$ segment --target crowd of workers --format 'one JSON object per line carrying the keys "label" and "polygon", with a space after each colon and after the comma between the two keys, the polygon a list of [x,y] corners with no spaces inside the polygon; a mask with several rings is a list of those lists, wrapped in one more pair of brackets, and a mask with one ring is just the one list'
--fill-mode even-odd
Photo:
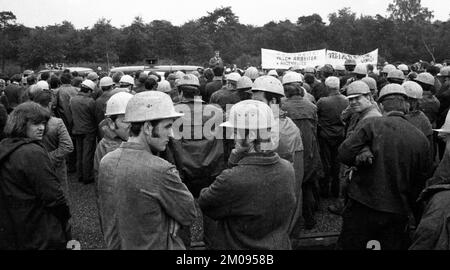
{"label": "crowd of workers", "polygon": [[321,198],[340,198],[328,210],[342,217],[343,221],[337,249],[365,249],[368,241],[378,240],[382,249],[450,249],[448,216],[450,212],[450,115],[450,67],[439,65],[385,65],[376,73],[373,66],[347,60],[344,66],[325,66],[263,71],[251,66],[244,70],[226,68],[218,55],[210,61],[210,67],[187,74],[180,71],[160,75],[154,72],[137,71],[132,76],[118,72],[110,76],[93,72],[84,77],[65,69],[60,75],[44,73],[37,76],[30,71],[14,75],[8,80],[0,80],[0,249],[64,249],[71,238],[71,213],[68,201],[68,173],[74,172],[81,183],[94,185],[102,236],[108,249],[190,249],[190,226],[199,214],[203,217],[204,242],[207,249],[292,249],[292,240],[301,236],[302,228],[311,229],[316,226],[315,215]]}

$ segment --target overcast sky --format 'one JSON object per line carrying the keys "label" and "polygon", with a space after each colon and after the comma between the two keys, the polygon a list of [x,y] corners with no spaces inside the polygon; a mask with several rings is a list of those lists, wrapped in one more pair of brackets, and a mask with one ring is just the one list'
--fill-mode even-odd
{"label": "overcast sky", "polygon": [[[268,22],[288,19],[295,23],[298,17],[318,13],[326,22],[328,14],[332,13],[343,7],[349,7],[358,14],[373,15],[379,14],[385,16],[387,7],[394,0],[252,0],[127,0],[0,0],[0,11],[11,11],[17,16],[17,22],[29,27],[53,25],[58,24],[65,20],[72,22],[76,28],[92,27],[97,20],[103,17],[111,20],[111,24],[117,27],[131,24],[135,16],[141,16],[146,23],[155,20],[166,20],[175,25],[181,25],[190,20],[199,18],[219,7],[231,6],[234,13],[238,16],[241,23],[261,26]],[[435,20],[445,21],[449,18],[450,8],[450,0],[422,0],[422,6],[434,11]]]}

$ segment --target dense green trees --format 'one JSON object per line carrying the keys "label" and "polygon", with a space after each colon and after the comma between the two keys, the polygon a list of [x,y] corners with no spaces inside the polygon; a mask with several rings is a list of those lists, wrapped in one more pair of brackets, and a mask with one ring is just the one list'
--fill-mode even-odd
{"label": "dense green trees", "polygon": [[109,19],[101,18],[91,28],[77,29],[69,22],[65,21],[60,24],[43,27],[29,28],[16,23],[16,15],[7,11],[0,12],[0,57],[1,71],[5,73],[5,61],[20,64],[22,68],[36,69],[45,63],[101,63],[107,65],[144,64],[144,58],[157,57],[164,63],[192,64],[205,65],[215,50],[220,50],[225,63],[234,63],[240,66],[260,64],[260,49],[264,48],[290,52],[296,52],[326,48],[353,54],[365,53],[379,47],[380,56],[390,62],[400,61],[410,63],[420,59],[440,61],[450,58],[450,19],[446,21],[432,21],[433,12],[421,6],[420,0],[394,0],[387,8],[389,16],[358,16],[349,8],[343,8],[328,16],[329,24],[325,24],[319,14],[299,17],[295,23],[290,21],[270,22],[261,27],[241,24],[230,7],[221,7],[198,19],[190,21],[180,26],[174,26],[169,21],[157,20],[147,23],[137,16],[130,25],[117,28],[111,25]]}

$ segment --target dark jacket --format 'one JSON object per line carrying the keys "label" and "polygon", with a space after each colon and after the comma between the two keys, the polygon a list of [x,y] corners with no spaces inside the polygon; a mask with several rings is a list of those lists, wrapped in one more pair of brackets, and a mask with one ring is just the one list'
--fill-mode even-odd
{"label": "dark jacket", "polygon": [[63,249],[69,239],[65,231],[70,212],[59,181],[56,176],[46,150],[39,141],[21,138],[6,138],[0,144],[0,245],[0,249]]}
{"label": "dark jacket", "polygon": [[407,121],[402,113],[392,111],[388,116],[371,118],[364,120],[359,128],[343,142],[339,148],[338,160],[349,166],[354,166],[356,157],[365,146],[369,147],[374,156],[373,164],[364,166],[358,166],[350,183],[348,193],[349,197],[375,210],[409,216],[414,212],[415,202],[427,179],[431,165],[428,140],[423,133]]}
{"label": "dark jacket", "polygon": [[317,103],[318,125],[318,134],[320,137],[333,139],[338,138],[344,138],[345,134],[345,125],[341,119],[341,114],[343,110],[347,107],[349,103],[347,99],[341,94],[337,90],[328,96],[320,99]]}
{"label": "dark jacket", "polygon": [[219,105],[222,109],[225,112],[227,108],[227,104],[231,109],[231,106],[239,102],[240,98],[236,90],[232,90],[225,88],[223,88],[213,93],[210,98],[210,104],[215,104]]}
{"label": "dark jacket", "polygon": [[70,110],[72,117],[73,126],[72,130],[72,134],[76,135],[81,134],[91,134],[97,132],[97,127],[95,115],[95,102],[93,98],[87,93],[79,92],[75,97],[71,98],[70,103]]}
{"label": "dark jacket", "polygon": [[205,93],[206,95],[201,97],[203,100],[209,103],[211,97],[213,93],[217,91],[223,87],[223,85],[221,77],[214,77],[213,81],[207,83],[205,87]]}
{"label": "dark jacket", "polygon": [[13,109],[18,105],[21,103],[21,97],[25,89],[21,86],[17,84],[13,83],[7,85],[4,90],[5,94],[7,97],[9,104],[10,107],[6,109],[9,111]]}
{"label": "dark jacket", "polygon": [[211,249],[291,249],[291,244],[289,238],[289,228],[296,204],[294,170],[291,164],[274,153],[253,153],[248,154],[238,161],[237,166],[223,171],[210,187],[203,189],[198,202],[204,214],[216,221],[214,230],[208,236],[211,242]]}
{"label": "dark jacket", "polygon": [[428,118],[434,129],[435,128],[437,127],[437,122],[439,114],[440,103],[438,99],[429,91],[424,91],[423,94],[423,98],[418,100],[420,101],[419,102],[420,110],[424,112],[424,113]]}
{"label": "dark jacket", "polygon": [[[203,104],[201,100],[195,101],[184,101],[175,105],[175,110],[186,114],[181,119],[184,125],[179,129],[174,130],[175,138],[171,138],[166,151],[162,156],[164,158],[175,164],[180,174],[181,179],[195,197],[197,198],[202,188],[209,186],[222,171],[226,166],[224,163],[224,156],[223,140],[215,138],[214,136],[203,133],[203,126],[209,121],[215,119],[212,117],[221,117],[215,122],[222,123],[222,113],[216,106]],[[209,116],[210,111],[216,112],[217,114]]]}
{"label": "dark jacket", "polygon": [[74,87],[69,84],[64,84],[58,89],[56,97],[56,116],[62,119],[68,130],[71,135],[72,132],[72,117],[69,106],[71,98],[77,95],[78,91],[77,88]]}
{"label": "dark jacket", "polygon": [[0,141],[5,137],[4,132],[5,131],[3,131],[7,121],[8,117],[8,115],[5,107],[1,104],[0,105]]}

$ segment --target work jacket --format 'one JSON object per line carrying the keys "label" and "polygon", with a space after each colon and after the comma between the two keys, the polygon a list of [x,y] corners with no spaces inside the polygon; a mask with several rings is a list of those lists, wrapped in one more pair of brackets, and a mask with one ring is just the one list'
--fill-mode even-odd
{"label": "work jacket", "polygon": [[318,125],[318,136],[328,139],[339,139],[345,137],[345,125],[341,119],[341,114],[344,110],[349,104],[348,99],[337,91],[333,91],[328,97],[324,97],[320,99],[317,103]]}
{"label": "work jacket", "polygon": [[204,215],[209,217],[216,221],[211,232],[208,236],[212,249],[263,249],[267,250],[282,249],[291,249],[291,244],[289,238],[289,228],[294,211],[296,202],[294,188],[295,184],[293,167],[290,163],[282,159],[274,152],[267,153],[256,153],[248,154],[241,158],[234,167],[223,171],[216,179],[211,186],[202,190],[198,201]]}
{"label": "work jacket", "polygon": [[193,196],[182,182],[174,165],[152,154],[147,145],[129,142],[123,142],[119,148],[107,154],[100,162],[98,179],[99,197],[99,205],[105,241],[108,249],[143,249],[147,250],[156,249],[185,249],[182,239],[177,235],[171,234],[170,229],[175,223],[188,227],[196,218],[196,212]]}

